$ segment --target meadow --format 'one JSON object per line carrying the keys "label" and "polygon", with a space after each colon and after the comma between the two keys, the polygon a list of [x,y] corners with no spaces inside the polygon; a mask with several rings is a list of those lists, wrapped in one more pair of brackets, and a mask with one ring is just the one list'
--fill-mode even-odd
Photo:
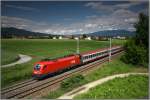
{"label": "meadow", "polygon": [[133,75],[133,77],[131,74],[131,76],[123,78],[117,78],[102,84],[103,85],[99,85],[93,88],[92,88],[87,92],[76,96],[74,99],[140,99],[148,97],[148,76]]}
{"label": "meadow", "polygon": [[[33,58],[30,62],[19,65],[16,65],[12,67],[6,68],[1,68],[1,83],[2,87],[4,87],[10,84],[13,84],[19,81],[31,78],[33,67],[34,63],[42,59],[49,57],[54,57],[61,56],[69,54],[73,54],[76,53],[76,40],[59,40],[41,39],[2,39],[1,42],[1,51],[2,49],[1,63],[2,65],[10,63],[16,60],[17,60],[18,54],[23,54],[31,56]],[[84,52],[86,51],[98,49],[98,48],[109,47],[109,41],[98,41],[90,40],[92,41],[84,40],[80,40],[80,52]],[[122,45],[124,44],[126,40],[112,40],[112,45]]]}
{"label": "meadow", "polygon": [[[22,40],[16,39],[3,39],[2,42],[2,58],[3,58],[1,63],[3,64],[1,65],[8,64],[8,62],[10,62],[14,61],[14,58],[17,58],[17,54],[21,53],[24,54],[37,58],[41,58],[40,59],[47,57],[52,57],[64,55],[75,53],[76,53],[76,41],[74,40],[59,40],[41,39],[26,39]],[[91,41],[81,40],[80,43],[80,51],[82,52],[90,50],[94,50],[98,48],[109,47],[109,41]],[[115,44],[121,44],[125,41],[117,40],[113,40],[112,42],[113,46]]]}

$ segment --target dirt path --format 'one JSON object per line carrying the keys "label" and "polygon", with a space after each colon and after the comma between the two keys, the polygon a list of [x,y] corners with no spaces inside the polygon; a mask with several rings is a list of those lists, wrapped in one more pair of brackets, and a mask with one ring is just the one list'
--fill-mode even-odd
{"label": "dirt path", "polygon": [[126,73],[124,74],[119,74],[106,77],[93,82],[87,84],[82,86],[67,93],[59,97],[58,99],[73,99],[73,97],[79,94],[87,92],[90,88],[94,87],[108,81],[113,79],[119,77],[121,78],[126,77],[130,75],[148,75],[148,73]]}
{"label": "dirt path", "polygon": [[21,64],[29,61],[33,58],[31,57],[26,55],[20,54],[19,55],[20,59],[18,61],[5,65],[0,66],[3,67],[9,67],[13,66],[17,64]]}

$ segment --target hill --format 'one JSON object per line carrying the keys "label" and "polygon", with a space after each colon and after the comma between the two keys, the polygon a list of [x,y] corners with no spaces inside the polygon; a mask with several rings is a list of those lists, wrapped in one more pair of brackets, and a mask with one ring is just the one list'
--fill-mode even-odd
{"label": "hill", "polygon": [[100,31],[92,33],[87,34],[90,36],[106,36],[104,37],[111,36],[126,36],[124,37],[128,36],[126,37],[134,36],[135,34],[135,32],[131,32],[126,30],[108,30],[104,31]]}
{"label": "hill", "polygon": [[6,38],[19,37],[47,37],[52,35],[50,34],[36,32],[33,32],[22,29],[12,28],[14,27],[5,28],[7,27],[2,27],[1,30],[1,36],[2,38]]}

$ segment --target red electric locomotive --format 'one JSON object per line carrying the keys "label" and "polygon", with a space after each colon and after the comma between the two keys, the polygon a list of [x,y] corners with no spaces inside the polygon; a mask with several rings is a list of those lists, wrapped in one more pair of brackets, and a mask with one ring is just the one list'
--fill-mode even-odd
{"label": "red electric locomotive", "polygon": [[47,60],[38,62],[35,64],[33,73],[33,77],[37,78],[41,78],[47,76],[48,74],[52,74],[59,71],[67,68],[70,67],[77,65],[79,65],[81,63],[80,60],[80,55],[67,55],[69,56],[62,57],[60,58]]}
{"label": "red electric locomotive", "polygon": [[[65,69],[78,65],[89,62],[93,61],[97,59],[100,59],[109,55],[110,49],[108,48],[103,48],[105,49],[100,49],[80,54],[70,55],[63,57],[55,59],[44,60],[36,63],[35,64],[33,72],[33,77],[40,79],[50,74],[52,74]],[[123,50],[124,49],[120,46],[113,46],[111,49],[111,53],[112,55]]]}

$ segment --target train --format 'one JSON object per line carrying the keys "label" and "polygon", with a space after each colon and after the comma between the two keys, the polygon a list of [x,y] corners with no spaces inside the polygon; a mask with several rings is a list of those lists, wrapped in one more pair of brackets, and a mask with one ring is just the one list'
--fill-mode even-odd
{"label": "train", "polygon": [[[34,65],[33,71],[33,75],[32,73],[33,78],[37,79],[41,79],[49,75],[52,75],[57,72],[61,71],[65,69],[71,68],[79,65],[89,63],[99,59],[101,59],[105,57],[109,56],[110,48],[102,48],[104,49],[99,49],[86,52],[78,54],[73,54],[57,58],[53,59],[48,59],[42,60],[38,62],[37,61]],[[123,50],[123,47],[121,46],[113,46],[111,49],[111,55],[113,55]]]}

